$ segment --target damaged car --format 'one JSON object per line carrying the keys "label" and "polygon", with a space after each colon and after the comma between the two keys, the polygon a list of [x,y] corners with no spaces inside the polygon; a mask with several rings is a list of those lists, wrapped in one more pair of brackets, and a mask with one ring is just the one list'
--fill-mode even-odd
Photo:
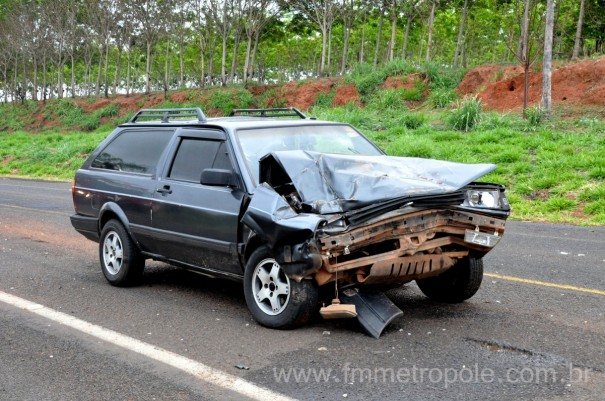
{"label": "damaged car", "polygon": [[[99,259],[105,278],[115,286],[134,285],[141,277],[146,259],[163,261],[210,276],[242,281],[247,305],[256,322],[271,328],[291,328],[304,324],[319,311],[324,318],[356,317],[367,332],[376,337],[401,311],[376,289],[381,285],[395,286],[415,281],[423,294],[438,302],[459,303],[472,297],[480,287],[483,274],[483,258],[501,239],[510,210],[503,185],[476,181],[496,168],[490,164],[465,164],[435,160],[388,156],[350,124],[315,120],[292,108],[235,110],[229,117],[207,118],[200,109],[149,109],[138,112],[129,122],[121,125],[99,145],[76,173],[72,190],[75,212],[70,221],[77,231],[99,244]],[[320,288],[330,295],[328,305],[320,306]]]}

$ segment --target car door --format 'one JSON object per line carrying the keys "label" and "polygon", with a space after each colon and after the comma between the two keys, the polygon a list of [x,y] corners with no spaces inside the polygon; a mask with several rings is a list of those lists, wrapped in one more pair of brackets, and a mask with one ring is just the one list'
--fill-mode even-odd
{"label": "car door", "polygon": [[205,169],[216,169],[227,170],[236,173],[231,150],[224,132],[217,130],[182,128],[176,133],[171,153],[168,159],[161,178],[158,183],[152,208],[152,223],[155,233],[159,240],[160,253],[167,258],[184,264],[222,273],[242,275],[237,249],[239,241],[240,211],[244,194],[241,183],[235,180],[232,186],[204,185],[200,183],[202,174]]}

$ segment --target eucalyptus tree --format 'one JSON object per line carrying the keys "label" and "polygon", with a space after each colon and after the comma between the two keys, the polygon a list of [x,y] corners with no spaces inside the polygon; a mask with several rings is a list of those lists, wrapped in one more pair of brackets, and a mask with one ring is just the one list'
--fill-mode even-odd
{"label": "eucalyptus tree", "polygon": [[572,59],[577,59],[579,55],[579,51],[581,46],[582,33],[582,29],[584,21],[585,6],[586,0],[580,0],[580,6],[578,16],[576,31],[573,50],[572,55]]}
{"label": "eucalyptus tree", "polygon": [[130,0],[124,4],[136,24],[135,35],[140,36],[143,40],[145,44],[145,76],[145,93],[149,94],[151,90],[152,64],[152,51],[154,46],[166,30],[166,17],[171,10],[171,1],[167,0]]}
{"label": "eucalyptus tree", "polygon": [[226,66],[227,60],[228,42],[234,26],[234,15],[237,4],[240,0],[207,0],[204,9],[207,20],[210,20],[217,34],[221,39],[221,51],[221,85],[226,86],[227,79]]}
{"label": "eucalyptus tree", "polygon": [[464,33],[469,7],[472,3],[472,0],[464,0],[462,8],[461,16],[459,25],[455,51],[454,56],[454,67],[459,67],[459,62],[461,53],[464,45],[463,40],[465,37]]}
{"label": "eucalyptus tree", "polygon": [[425,61],[430,61],[431,57],[431,51],[433,39],[433,32],[435,16],[435,11],[439,0],[432,0],[431,5],[431,10],[429,15],[428,24],[428,34]]}
{"label": "eucalyptus tree", "polygon": [[547,115],[550,116],[552,109],[552,100],[551,91],[552,83],[551,79],[552,73],[552,52],[554,23],[554,0],[547,0],[545,29],[544,40],[543,67],[542,97],[541,102],[542,108]]}
{"label": "eucalyptus tree", "polygon": [[[72,0],[53,0],[52,2],[48,1],[43,3],[42,19],[49,25],[49,33],[48,38],[51,51],[51,55],[57,74],[57,84],[56,91],[59,98],[63,98],[64,86],[64,67],[68,54],[67,50],[70,46],[71,41],[74,40],[75,30],[77,23],[76,18],[77,10],[77,3]],[[53,95],[52,82],[51,82],[51,99]]]}
{"label": "eucalyptus tree", "polygon": [[243,73],[243,82],[246,83],[251,76],[254,68],[259,41],[262,34],[265,29],[281,11],[281,8],[277,2],[273,0],[246,0],[244,8],[245,19],[244,20],[244,26],[247,42],[245,59]]}
{"label": "eucalyptus tree", "polygon": [[[340,75],[344,75],[347,67],[350,38],[352,29],[355,23],[359,18],[360,14],[365,14],[371,2],[368,0],[337,0],[337,4],[340,16],[343,26],[343,50],[340,71]],[[363,38],[362,40],[362,46],[363,44]]]}
{"label": "eucalyptus tree", "polygon": [[403,14],[406,19],[404,36],[401,55],[403,60],[407,58],[407,54],[410,32],[413,20],[417,12],[417,7],[422,0],[409,0],[403,2]]}
{"label": "eucalyptus tree", "polygon": [[322,40],[321,58],[319,68],[319,76],[321,77],[325,76],[328,44],[328,36],[330,35],[332,27],[337,16],[336,0],[289,0],[288,3],[296,10],[309,20],[314,22],[318,27],[320,31]]}

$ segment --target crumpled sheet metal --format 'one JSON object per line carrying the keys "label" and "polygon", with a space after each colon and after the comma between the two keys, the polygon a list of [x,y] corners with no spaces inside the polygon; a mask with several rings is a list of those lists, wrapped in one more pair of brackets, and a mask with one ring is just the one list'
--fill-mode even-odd
{"label": "crumpled sheet metal", "polygon": [[429,159],[386,156],[340,155],[297,150],[295,151],[277,151],[267,155],[260,162],[260,182],[266,182],[273,187],[285,183],[284,172],[292,182],[302,200],[313,212],[321,214],[340,213],[388,200],[398,198],[443,194],[455,191],[494,170],[496,166],[492,164],[465,164]]}
{"label": "crumpled sheet metal", "polygon": [[294,211],[283,197],[267,184],[261,184],[256,189],[248,207],[242,218],[242,222],[252,229],[266,243],[272,247],[282,244],[294,244],[303,242],[312,237],[319,226],[326,219],[319,215],[303,213],[299,214]]}

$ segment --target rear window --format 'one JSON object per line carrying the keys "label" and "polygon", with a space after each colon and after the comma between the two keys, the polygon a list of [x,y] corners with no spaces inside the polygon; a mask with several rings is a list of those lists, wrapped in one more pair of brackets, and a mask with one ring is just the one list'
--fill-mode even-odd
{"label": "rear window", "polygon": [[129,172],[143,174],[153,174],[157,165],[161,155],[171,138],[173,131],[162,130],[157,131],[125,130],[105,147],[105,148],[93,161],[90,167],[104,169]]}

